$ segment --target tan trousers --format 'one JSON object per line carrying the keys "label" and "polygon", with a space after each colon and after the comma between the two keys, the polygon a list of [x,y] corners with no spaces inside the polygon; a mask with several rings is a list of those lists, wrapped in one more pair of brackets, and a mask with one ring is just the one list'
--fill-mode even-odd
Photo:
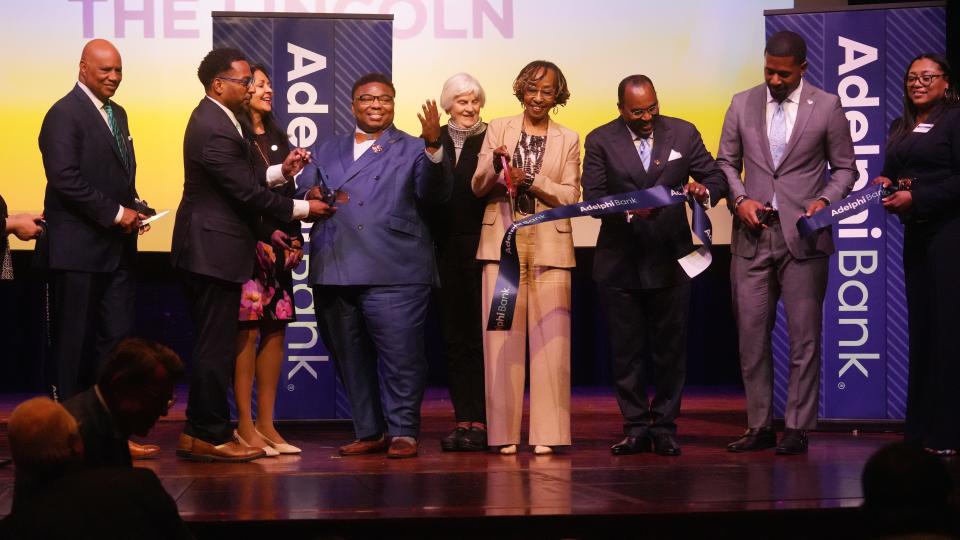
{"label": "tan trousers", "polygon": [[519,443],[522,417],[525,379],[525,346],[529,333],[530,371],[530,426],[529,441],[530,445],[559,446],[571,444],[570,423],[570,336],[571,274],[569,269],[533,265],[533,247],[536,226],[518,229],[516,238],[520,260],[520,281],[513,324],[510,331],[485,331],[499,267],[497,262],[486,263],[483,274],[483,304],[485,388],[488,442],[492,447]]}

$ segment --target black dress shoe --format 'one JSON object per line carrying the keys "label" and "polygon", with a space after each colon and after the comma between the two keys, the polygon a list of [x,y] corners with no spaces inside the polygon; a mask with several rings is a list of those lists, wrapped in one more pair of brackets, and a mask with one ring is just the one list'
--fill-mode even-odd
{"label": "black dress shoe", "polygon": [[649,452],[651,449],[651,441],[646,434],[641,436],[628,436],[611,447],[611,453],[614,455],[626,455],[635,454],[643,452]]}
{"label": "black dress shoe", "polygon": [[808,449],[808,440],[805,430],[787,429],[776,448],[776,455],[797,455],[806,454]]}
{"label": "black dress shoe", "polygon": [[760,428],[750,428],[738,439],[727,446],[728,451],[737,453],[763,450],[777,446],[776,434],[772,427],[768,426]]}
{"label": "black dress shoe", "polygon": [[467,432],[466,428],[457,426],[452,432],[442,439],[440,443],[443,451],[458,451],[461,441]]}
{"label": "black dress shoe", "polygon": [[487,438],[487,430],[476,427],[470,427],[460,439],[458,450],[463,451],[485,451],[488,449]]}
{"label": "black dress shoe", "polygon": [[652,439],[653,451],[657,454],[663,456],[677,456],[681,455],[681,450],[675,438],[672,434],[664,432],[660,432],[652,435]]}

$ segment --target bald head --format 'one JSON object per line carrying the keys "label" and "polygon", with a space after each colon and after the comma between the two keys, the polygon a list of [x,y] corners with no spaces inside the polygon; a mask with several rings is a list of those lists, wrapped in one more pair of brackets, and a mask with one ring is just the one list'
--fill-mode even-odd
{"label": "bald head", "polygon": [[104,102],[113,96],[116,92],[122,79],[122,64],[119,51],[109,41],[101,39],[90,40],[84,47],[81,56],[79,67],[79,81],[89,88],[94,95]]}
{"label": "bald head", "polygon": [[11,414],[8,421],[8,434],[12,456],[18,469],[41,471],[53,469],[60,469],[82,457],[82,443],[79,435],[77,422],[63,406],[45,397],[37,397],[24,402],[17,406]]}

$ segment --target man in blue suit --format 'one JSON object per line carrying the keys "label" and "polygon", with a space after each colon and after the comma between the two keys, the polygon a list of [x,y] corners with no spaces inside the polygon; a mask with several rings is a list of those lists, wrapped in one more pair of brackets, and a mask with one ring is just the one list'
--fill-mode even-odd
{"label": "man in blue suit", "polygon": [[39,136],[39,145],[47,180],[44,203],[47,234],[38,241],[35,254],[36,264],[50,270],[52,355],[57,374],[51,383],[54,397],[66,400],[92,384],[97,370],[113,347],[132,332],[134,317],[134,281],[132,271],[141,219],[147,218],[134,210],[137,193],[135,183],[136,161],[125,110],[112,100],[122,80],[122,64],[119,51],[107,40],[96,39],[87,43],[82,52],[77,83],[69,93],[54,104],[45,116]]}
{"label": "man in blue suit", "polygon": [[[336,205],[336,213],[313,224],[310,235],[309,270],[319,331],[333,358],[350,400],[357,440],[340,448],[341,456],[386,452],[390,458],[416,457],[422,395],[425,386],[427,365],[424,351],[423,332],[431,287],[438,283],[431,237],[418,209],[419,202],[444,202],[452,192],[452,179],[442,173],[439,134],[425,128],[423,141],[393,127],[395,87],[383,74],[368,74],[355,81],[352,91],[352,108],[357,124],[355,132],[331,139],[313,149],[313,160],[298,179],[298,192],[310,199],[325,197]],[[436,103],[426,104],[421,119],[425,126],[436,124]]]}

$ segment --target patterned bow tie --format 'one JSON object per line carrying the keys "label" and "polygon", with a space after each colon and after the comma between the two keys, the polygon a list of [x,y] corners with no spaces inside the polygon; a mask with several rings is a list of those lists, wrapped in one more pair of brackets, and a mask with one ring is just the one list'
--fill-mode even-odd
{"label": "patterned bow tie", "polygon": [[367,141],[376,139],[378,135],[362,132],[355,132],[355,144],[361,144]]}

